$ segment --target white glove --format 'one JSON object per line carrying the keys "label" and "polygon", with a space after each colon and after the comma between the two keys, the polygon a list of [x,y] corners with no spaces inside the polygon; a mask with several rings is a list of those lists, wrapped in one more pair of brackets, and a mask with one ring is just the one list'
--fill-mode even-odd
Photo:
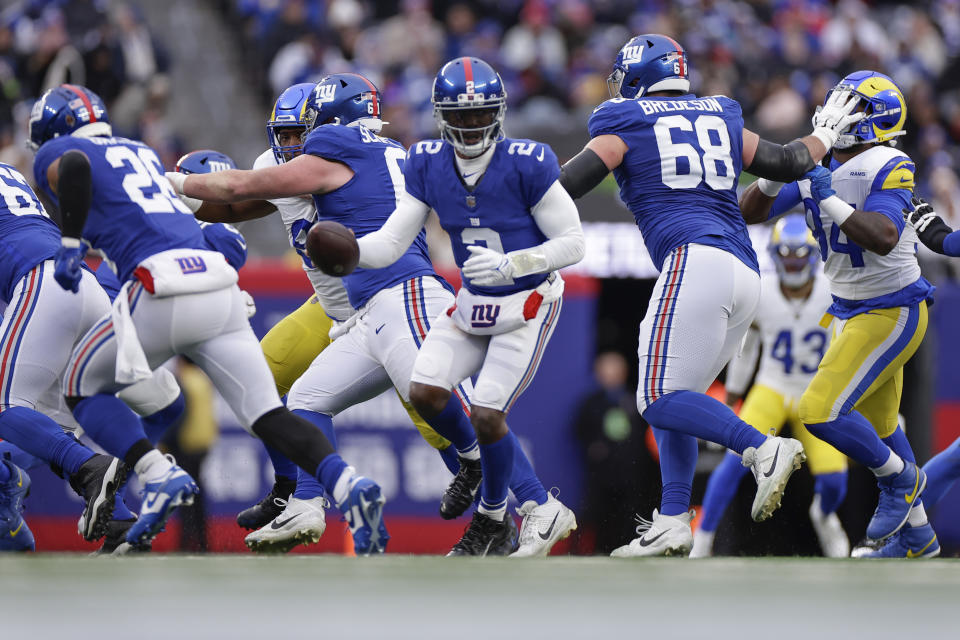
{"label": "white glove", "polygon": [[859,96],[853,94],[848,90],[837,90],[832,92],[824,105],[817,107],[812,119],[814,130],[811,134],[819,139],[829,151],[846,130],[865,116],[863,112],[853,113],[860,100]]}
{"label": "white glove", "polygon": [[253,317],[256,313],[256,306],[255,301],[251,294],[245,290],[241,290],[241,294],[245,304],[247,317],[248,319]]}
{"label": "white glove", "polygon": [[515,267],[509,256],[480,245],[468,245],[467,250],[474,254],[463,263],[462,274],[474,284],[480,286],[494,286],[512,284]]}
{"label": "white glove", "polygon": [[190,209],[192,213],[196,213],[203,204],[202,200],[190,197],[183,194],[183,184],[188,174],[184,174],[179,172],[165,172],[165,176],[171,183],[181,202]]}

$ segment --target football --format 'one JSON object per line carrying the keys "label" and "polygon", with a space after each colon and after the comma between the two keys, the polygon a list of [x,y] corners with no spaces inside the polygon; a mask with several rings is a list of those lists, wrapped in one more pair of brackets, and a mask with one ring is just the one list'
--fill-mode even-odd
{"label": "football", "polygon": [[315,223],[309,230],[305,245],[308,256],[315,266],[328,275],[340,277],[350,274],[357,266],[359,258],[359,247],[353,232],[343,225],[337,222],[328,220]]}

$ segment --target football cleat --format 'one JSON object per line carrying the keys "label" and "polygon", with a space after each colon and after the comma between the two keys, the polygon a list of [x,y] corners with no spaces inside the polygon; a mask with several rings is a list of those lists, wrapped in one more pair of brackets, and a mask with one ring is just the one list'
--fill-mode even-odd
{"label": "football cleat", "polygon": [[236,519],[238,525],[243,528],[253,530],[261,528],[275,519],[283,510],[283,504],[278,503],[277,499],[285,501],[296,491],[296,480],[278,476],[270,492],[256,504],[240,512]]}
{"label": "football cleat", "polygon": [[384,553],[389,537],[383,519],[383,509],[385,501],[380,488],[374,481],[362,476],[356,476],[351,479],[346,500],[338,506],[349,526],[354,542],[354,550],[357,555],[368,555],[376,553]]}
{"label": "football cleat", "polygon": [[868,538],[883,540],[894,534],[904,525],[913,506],[926,487],[926,474],[912,462],[904,461],[904,469],[899,473],[878,478],[880,493],[877,507],[867,527],[866,534]]}
{"label": "football cleat", "polygon": [[802,444],[797,440],[791,438],[770,437],[759,447],[748,447],[743,453],[743,465],[750,468],[757,482],[757,490],[751,510],[752,520],[759,522],[768,519],[780,505],[787,482],[794,471],[799,469],[806,457]]}
{"label": "football cleat", "polygon": [[873,549],[864,547],[862,550],[858,548],[854,557],[863,558],[903,558],[912,559],[937,557],[940,553],[940,546],[935,533],[929,523],[916,527],[906,524],[884,542],[879,548]]}
{"label": "football cleat", "polygon": [[440,509],[440,514],[443,519],[454,519],[462,515],[473,502],[482,480],[481,460],[469,460],[459,456],[460,468],[441,498]]}
{"label": "football cleat", "polygon": [[569,536],[571,532],[578,527],[574,513],[548,492],[547,500],[542,506],[533,501],[527,501],[517,509],[517,513],[523,517],[519,535],[518,548],[510,557],[531,557],[548,555],[555,543]]}
{"label": "football cleat", "polygon": [[824,557],[839,558],[848,557],[850,553],[850,543],[836,512],[824,515],[820,507],[821,494],[816,494],[809,508],[809,515],[823,553]]}
{"label": "football cleat", "polygon": [[10,471],[10,478],[0,485],[0,551],[35,551],[35,541],[32,532],[22,516],[24,506],[23,501],[30,491],[31,479],[25,471],[8,460],[0,459],[0,464],[5,465]]}
{"label": "football cleat", "polygon": [[299,544],[307,545],[318,542],[326,528],[325,509],[330,506],[328,501],[321,496],[305,500],[292,497],[288,500],[276,499],[285,508],[272,522],[245,536],[245,543],[252,551],[260,553],[286,553]]}
{"label": "football cleat", "polygon": [[108,523],[111,521],[114,510],[116,494],[127,478],[127,467],[121,460],[105,454],[96,454],[81,465],[77,472],[68,479],[73,490],[85,500],[85,508],[78,522],[78,532],[86,541],[95,541],[103,537],[107,532]]}
{"label": "football cleat", "polygon": [[143,547],[150,543],[162,529],[175,508],[179,506],[192,504],[195,496],[199,493],[199,488],[191,476],[175,464],[171,464],[170,468],[155,481],[145,483],[143,491],[143,500],[139,517],[126,533],[126,542],[135,547]]}
{"label": "football cleat", "polygon": [[701,558],[710,557],[714,554],[712,548],[715,535],[715,531],[706,531],[701,528],[694,532],[693,545],[689,555],[690,558]]}
{"label": "football cleat", "polygon": [[152,549],[150,543],[139,547],[134,547],[126,542],[126,534],[136,521],[136,517],[128,519],[113,519],[107,525],[105,536],[101,548],[90,555],[122,555],[134,552],[148,552]]}
{"label": "football cleat", "polygon": [[691,510],[687,513],[674,516],[662,516],[656,508],[653,513],[653,519],[649,521],[637,515],[638,524],[636,531],[639,536],[628,544],[617,548],[611,553],[611,557],[621,557],[688,556],[693,545],[693,535],[690,523],[695,515],[695,511]]}
{"label": "football cleat", "polygon": [[466,528],[462,537],[452,548],[446,557],[469,556],[481,556],[507,555],[512,546],[513,531],[516,531],[514,522],[512,527],[506,521],[511,518],[505,515],[504,521],[497,521],[477,511]]}

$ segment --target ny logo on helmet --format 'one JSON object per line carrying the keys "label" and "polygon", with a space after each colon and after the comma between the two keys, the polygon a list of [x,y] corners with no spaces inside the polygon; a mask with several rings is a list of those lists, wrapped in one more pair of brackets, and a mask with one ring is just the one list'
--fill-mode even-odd
{"label": "ny logo on helmet", "polygon": [[210,169],[210,172],[215,172],[228,170],[232,168],[228,163],[220,161],[210,161],[208,165]]}
{"label": "ny logo on helmet", "polygon": [[631,64],[641,62],[643,49],[643,46],[631,46],[627,45],[622,49],[623,57],[623,64]]}
{"label": "ny logo on helmet", "polygon": [[315,94],[317,101],[322,103],[326,102],[330,102],[335,99],[336,85],[332,84],[327,85],[320,85],[316,87]]}

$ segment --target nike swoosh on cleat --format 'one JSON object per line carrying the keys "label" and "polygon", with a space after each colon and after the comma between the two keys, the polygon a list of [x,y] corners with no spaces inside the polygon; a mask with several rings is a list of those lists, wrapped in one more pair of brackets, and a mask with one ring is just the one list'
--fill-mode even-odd
{"label": "nike swoosh on cleat", "polygon": [[656,536],[650,539],[640,538],[639,543],[641,547],[646,547],[652,544],[667,533],[668,533],[668,529],[660,533]]}
{"label": "nike swoosh on cleat", "polygon": [[918,492],[919,486],[920,473],[917,471],[915,478],[915,486],[911,494],[906,494],[904,497],[907,504],[912,504],[916,497]]}
{"label": "nike swoosh on cleat", "polygon": [[293,516],[281,522],[276,520],[271,522],[271,529],[276,530],[281,528],[298,517],[303,514],[301,513]]}
{"label": "nike swoosh on cleat", "polygon": [[539,536],[544,540],[548,540],[553,531],[559,515],[558,511],[546,532],[538,532]]}
{"label": "nike swoosh on cleat", "polygon": [[924,547],[919,550],[915,552],[908,548],[906,557],[912,559],[921,556],[936,540],[936,534]]}
{"label": "nike swoosh on cleat", "polygon": [[780,445],[779,443],[777,449],[775,452],[772,463],[768,470],[764,473],[764,477],[770,477],[773,473],[774,469],[775,469],[779,453]]}
{"label": "nike swoosh on cleat", "polygon": [[23,526],[24,522],[22,519],[20,523],[18,526],[15,530],[10,530],[10,534],[11,538],[16,536],[19,533]]}

